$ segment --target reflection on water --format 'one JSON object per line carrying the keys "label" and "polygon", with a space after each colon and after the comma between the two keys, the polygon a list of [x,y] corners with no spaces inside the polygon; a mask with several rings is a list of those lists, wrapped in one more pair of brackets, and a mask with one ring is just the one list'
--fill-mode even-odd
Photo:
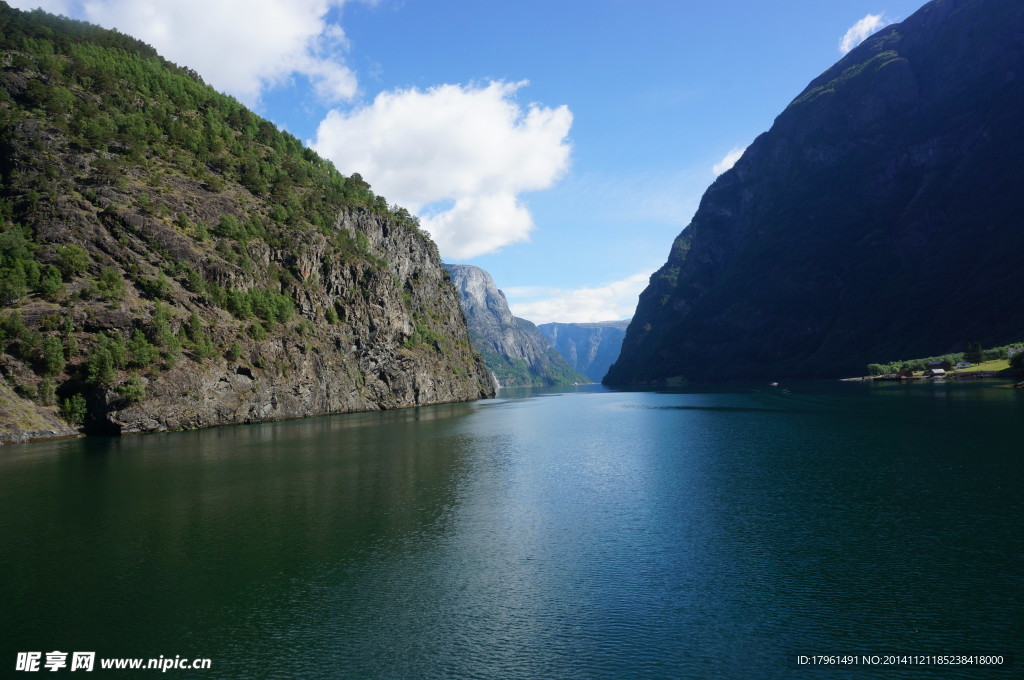
{"label": "reflection on water", "polygon": [[[0,448],[0,532],[4,554],[0,581],[2,664],[22,650],[95,650],[102,656],[205,656],[214,659],[204,678],[337,677],[595,678],[814,677],[791,662],[797,653],[1020,653],[1022,465],[1017,433],[1024,407],[1021,393],[990,384],[818,385],[692,387],[670,392],[612,392],[595,385],[569,390],[504,390],[492,401],[156,435],[43,443]],[[885,677],[950,677],[947,669],[889,669]],[[969,677],[1013,677],[1018,669],[973,670]],[[828,669],[829,678],[863,677],[864,669]]]}

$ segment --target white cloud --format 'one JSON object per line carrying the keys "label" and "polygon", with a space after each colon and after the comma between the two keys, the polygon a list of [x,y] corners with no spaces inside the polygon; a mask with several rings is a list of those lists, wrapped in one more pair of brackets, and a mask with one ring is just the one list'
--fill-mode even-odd
{"label": "white cloud", "polygon": [[552,322],[583,323],[625,319],[633,315],[640,294],[647,285],[652,272],[645,272],[595,288],[583,288],[572,290],[548,289],[532,287],[503,289],[509,299],[520,297],[541,297],[541,299],[509,304],[514,315],[527,319],[537,324]]}
{"label": "white cloud", "polygon": [[496,250],[511,243],[527,240],[534,225],[530,213],[518,198],[521,193],[550,188],[568,169],[571,146],[567,139],[573,116],[566,106],[551,108],[532,103],[524,110],[515,100],[515,94],[526,82],[512,83],[496,81],[483,85],[441,85],[425,90],[413,89],[382,92],[371,104],[346,112],[332,109],[320,125],[312,148],[332,161],[342,173],[360,172],[376,192],[422,216],[424,227],[432,234],[445,258],[464,259]]}
{"label": "white cloud", "polygon": [[890,23],[882,14],[868,14],[848,29],[840,41],[839,46],[839,51],[844,54],[849,52],[871,35]]}
{"label": "white cloud", "polygon": [[731,169],[743,154],[747,147],[738,147],[731,150],[717,163],[713,165],[712,169],[713,173],[717,176]]}
{"label": "white cloud", "polygon": [[529,211],[509,192],[457,198],[450,209],[435,214],[427,213],[422,220],[423,227],[431,233],[440,251],[448,258],[463,259],[494,251],[508,244],[527,240],[534,225]]}
{"label": "white cloud", "polygon": [[265,89],[285,82],[295,75],[308,77],[319,96],[330,103],[351,99],[357,91],[357,77],[341,62],[346,44],[340,26],[328,22],[327,15],[331,9],[340,8],[343,0],[20,0],[19,6],[36,6],[119,30],[150,44],[164,57],[178,64],[193,68],[210,84],[250,105],[256,105]]}

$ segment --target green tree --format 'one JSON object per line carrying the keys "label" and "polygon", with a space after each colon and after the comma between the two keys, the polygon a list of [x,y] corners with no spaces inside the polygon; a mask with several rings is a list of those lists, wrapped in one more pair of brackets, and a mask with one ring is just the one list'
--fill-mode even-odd
{"label": "green tree", "polygon": [[97,345],[88,355],[86,361],[86,380],[91,384],[99,386],[106,386],[113,382],[116,377],[116,371],[113,357],[109,349],[101,345]]}
{"label": "green tree", "polygon": [[154,304],[154,311],[149,333],[149,337],[154,344],[159,347],[165,347],[171,344],[175,341],[174,334],[170,331],[169,312],[167,306],[158,301]]}
{"label": "green tree", "polygon": [[80,426],[84,424],[87,413],[87,404],[83,395],[79,394],[75,394],[68,398],[64,399],[61,404],[59,411],[61,417],[67,422],[73,425]]}
{"label": "green tree", "polygon": [[1010,357],[1009,361],[1010,367],[1016,370],[1024,370],[1024,350],[1019,350]]}
{"label": "green tree", "polygon": [[238,239],[242,235],[238,220],[232,215],[222,215],[219,220],[214,230],[215,235],[224,238]]}
{"label": "green tree", "polygon": [[129,379],[117,387],[117,391],[126,404],[136,403],[145,399],[146,394],[145,385],[138,374],[133,374]]}
{"label": "green tree", "polygon": [[43,375],[49,376],[53,376],[57,375],[63,371],[65,366],[64,348],[62,343],[58,337],[54,336],[50,336],[43,342],[42,353],[42,367]]}
{"label": "green tree", "polygon": [[204,326],[197,313],[193,312],[190,316],[189,320],[184,328],[186,336],[192,345],[197,360],[202,361],[216,356],[217,352],[214,344],[206,331]]}
{"label": "green tree", "polygon": [[18,303],[28,292],[28,285],[26,276],[22,262],[17,262],[12,268],[0,270],[0,304],[11,305]]}
{"label": "green tree", "polygon": [[118,370],[126,367],[128,363],[128,357],[127,346],[124,338],[120,333],[114,332],[110,337],[102,332],[86,357],[85,372],[87,382],[93,385],[106,387],[112,384],[116,378]]}
{"label": "green tree", "polygon": [[38,393],[38,400],[41,405],[46,406],[51,406],[55,403],[56,397],[56,386],[54,380],[49,378],[45,378],[40,381]]}
{"label": "green tree", "polygon": [[101,272],[97,285],[99,292],[99,296],[102,300],[113,303],[119,303],[124,298],[125,286],[123,276],[115,269],[111,267],[104,267]]}
{"label": "green tree", "polygon": [[169,295],[170,288],[168,279],[161,271],[156,278],[140,278],[135,284],[143,294],[147,297],[155,300],[166,299]]}
{"label": "green tree", "polygon": [[74,244],[63,246],[58,246],[56,250],[57,256],[57,266],[66,281],[74,277],[83,275],[87,271],[89,263],[88,255],[84,249]]}
{"label": "green tree", "polygon": [[981,363],[983,360],[983,348],[981,343],[967,343],[965,352],[963,353],[964,360],[973,363]]}
{"label": "green tree", "polygon": [[77,355],[80,347],[78,339],[74,335],[69,335],[65,338],[64,345],[64,355],[66,360],[70,360]]}
{"label": "green tree", "polygon": [[185,286],[189,291],[197,293],[205,293],[207,288],[205,279],[194,269],[188,265],[184,265],[185,277]]}
{"label": "green tree", "polygon": [[249,328],[249,336],[256,341],[263,341],[267,336],[267,332],[265,327],[260,322],[254,322]]}
{"label": "green tree", "polygon": [[19,227],[0,233],[0,304],[15,304],[28,293],[29,289],[39,284],[40,268],[32,253],[33,244],[27,240]]}
{"label": "green tree", "polygon": [[159,352],[147,339],[144,333],[139,329],[135,329],[127,344],[127,362],[128,366],[144,368],[153,365],[159,358]]}
{"label": "green tree", "polygon": [[63,287],[63,280],[58,268],[48,264],[43,271],[41,277],[39,287],[39,291],[46,299],[53,300],[58,296]]}
{"label": "green tree", "polygon": [[122,170],[121,163],[117,160],[105,158],[97,158],[91,165],[93,172],[92,176],[93,182],[97,185],[117,185],[122,179]]}
{"label": "green tree", "polygon": [[884,375],[888,373],[888,366],[880,364],[874,363],[872,364],[868,364],[867,368],[869,376],[879,376]]}

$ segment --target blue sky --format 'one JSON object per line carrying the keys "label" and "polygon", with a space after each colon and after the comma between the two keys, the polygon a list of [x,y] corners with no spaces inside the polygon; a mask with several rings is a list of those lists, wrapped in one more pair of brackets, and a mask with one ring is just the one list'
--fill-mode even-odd
{"label": "blue sky", "polygon": [[170,60],[193,67],[208,81],[314,147],[347,174],[358,170],[377,192],[419,214],[449,262],[474,264],[488,270],[508,297],[516,314],[537,322],[602,320],[628,317],[649,275],[664,262],[674,237],[688,224],[703,192],[720,170],[760,133],[801,89],[871,31],[911,15],[922,3],[918,0],[807,0],[691,2],[687,0],[624,0],[491,2],[443,0],[7,0],[16,7],[44,9],[118,29],[150,43]]}

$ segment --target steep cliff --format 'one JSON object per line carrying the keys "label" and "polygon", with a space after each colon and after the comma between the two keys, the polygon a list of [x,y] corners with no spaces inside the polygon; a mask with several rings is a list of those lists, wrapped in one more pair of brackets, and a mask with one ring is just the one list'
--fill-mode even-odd
{"label": "steep cliff", "polygon": [[613,362],[618,358],[629,320],[592,323],[547,323],[536,326],[566,360],[570,367],[584,375],[593,382],[600,382]]}
{"label": "steep cliff", "polygon": [[18,13],[0,2],[0,176],[0,368],[4,383],[0,441],[64,434],[54,416],[88,432],[121,433],[198,427],[474,399],[494,394],[486,368],[473,348],[456,293],[432,243],[408,212],[375,195],[358,175],[345,178],[293,138],[202,83],[194,73],[165,62],[147,46],[124,35],[38,12]]}
{"label": "steep cliff", "polygon": [[[320,283],[297,294],[297,324],[265,339],[248,343],[244,362],[213,362],[201,372],[185,362],[166,373],[148,391],[149,398],[121,409],[117,392],[105,391],[101,410],[111,409],[106,418],[122,431],[145,431],[306,416],[318,414],[383,409],[474,399],[494,395],[484,366],[472,348],[460,305],[434,250],[422,236],[392,224],[388,218],[361,212],[341,212],[334,228],[365,240],[378,262],[344,262],[329,256],[325,240],[317,239],[291,264]],[[332,305],[339,317],[336,323],[323,323]],[[264,263],[268,267],[276,261],[270,255]]]}
{"label": "steep cliff", "polygon": [[459,294],[473,341],[500,386],[555,385],[582,383],[589,381],[570,367],[532,322],[512,316],[504,295],[495,285],[490,275],[482,269],[468,265],[445,265]]}
{"label": "steep cliff", "polygon": [[707,190],[690,225],[677,237],[666,264],[652,276],[625,338],[622,353],[605,380],[612,385],[668,380],[860,375],[875,357],[914,357],[960,350],[966,341],[999,346],[1022,336],[1024,324],[1019,292],[1024,288],[1024,270],[1018,260],[1024,248],[1024,192],[1020,191],[1024,162],[1024,5],[1018,0],[935,0],[904,21],[881,30],[808,85],[742,157]]}

